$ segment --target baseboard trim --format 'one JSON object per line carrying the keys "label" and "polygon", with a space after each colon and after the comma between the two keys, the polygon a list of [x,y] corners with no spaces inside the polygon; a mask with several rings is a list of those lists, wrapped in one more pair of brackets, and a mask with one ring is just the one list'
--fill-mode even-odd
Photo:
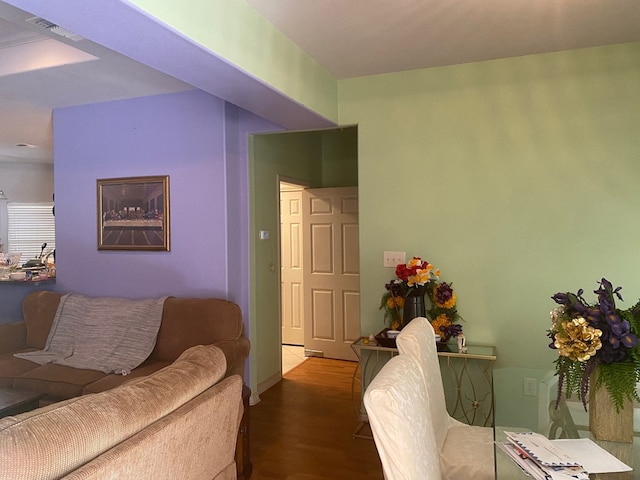
{"label": "baseboard trim", "polygon": [[269,377],[265,380],[263,382],[259,383],[257,387],[258,391],[257,390],[258,395],[261,394],[282,380],[282,376],[280,372],[278,372],[273,375]]}

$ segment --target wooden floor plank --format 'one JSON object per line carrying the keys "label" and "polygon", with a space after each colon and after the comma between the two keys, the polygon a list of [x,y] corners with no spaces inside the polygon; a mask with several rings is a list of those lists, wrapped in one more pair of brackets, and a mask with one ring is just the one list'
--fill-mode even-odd
{"label": "wooden floor plank", "polygon": [[355,439],[351,436],[358,424],[352,396],[352,379],[356,363],[312,357],[286,374],[282,381],[260,395],[261,401],[250,408],[251,436],[251,458],[253,465],[251,480],[383,480],[382,469],[373,440]]}

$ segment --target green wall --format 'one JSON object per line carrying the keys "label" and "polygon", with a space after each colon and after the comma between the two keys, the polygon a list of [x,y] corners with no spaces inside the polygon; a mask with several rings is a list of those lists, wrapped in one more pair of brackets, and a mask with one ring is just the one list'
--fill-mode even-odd
{"label": "green wall", "polygon": [[[327,131],[265,134],[251,136],[250,144],[251,240],[252,275],[251,282],[252,297],[251,338],[257,340],[252,343],[251,368],[253,373],[251,387],[253,392],[258,391],[258,386],[264,382],[270,383],[280,372],[281,331],[280,312],[280,257],[278,237],[279,220],[278,211],[279,196],[278,189],[278,178],[301,181],[315,188],[357,185],[357,129],[349,128],[340,131]],[[259,240],[259,230],[269,230],[270,240]]]}
{"label": "green wall", "polygon": [[330,187],[345,187],[358,185],[358,162],[357,139],[357,128],[345,128],[334,131],[328,131],[322,134],[322,159],[323,163],[322,178],[322,185],[327,188]]}
{"label": "green wall", "polygon": [[549,297],[556,292],[583,288],[590,293],[603,275],[622,288],[628,307],[640,297],[640,214],[640,43],[635,43],[344,80],[339,82],[340,123],[358,125],[361,258],[361,295],[362,333],[378,332],[384,325],[378,306],[386,281],[393,277],[393,269],[381,267],[383,250],[402,251],[425,258],[443,270],[442,279],[454,282],[469,343],[497,345],[499,366],[548,370],[556,356],[547,346],[548,313],[555,305]]}

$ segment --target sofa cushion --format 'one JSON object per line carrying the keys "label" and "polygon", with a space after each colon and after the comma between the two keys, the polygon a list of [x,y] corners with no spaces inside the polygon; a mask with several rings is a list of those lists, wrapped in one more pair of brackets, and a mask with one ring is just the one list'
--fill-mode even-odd
{"label": "sofa cushion", "polygon": [[242,336],[244,330],[241,311],[237,304],[227,300],[216,298],[196,299],[188,298],[168,297],[164,303],[162,322],[158,334],[155,348],[149,357],[149,361],[173,361],[185,350],[198,344],[212,344],[219,341],[237,339]]}
{"label": "sofa cushion", "polygon": [[59,301],[63,294],[49,291],[37,291],[27,295],[23,301],[23,313],[27,331],[26,346],[32,348],[40,350],[45,348],[50,329],[58,307]]}
{"label": "sofa cushion", "polygon": [[85,386],[98,380],[104,377],[104,373],[95,370],[79,369],[72,367],[51,364],[39,365],[32,362],[29,362],[37,367],[27,371],[20,376],[15,378],[13,384],[14,388],[44,393],[56,399],[66,399],[81,395]]}
{"label": "sofa cushion", "polygon": [[[38,365],[32,362],[14,357],[12,353],[9,353],[0,355],[0,387],[13,387],[13,383],[15,378],[20,376],[31,370],[35,369]],[[22,351],[29,351],[34,349],[24,350]]]}
{"label": "sofa cushion", "polygon": [[19,322],[0,324],[0,354],[15,352],[24,349],[26,346],[26,325],[24,321]]}
{"label": "sofa cushion", "polygon": [[226,360],[221,350],[212,346],[198,346],[187,351],[173,364],[153,374],[105,392],[78,397],[64,402],[13,417],[0,418],[0,479],[30,478],[49,479],[58,478],[69,473],[170,413],[220,380],[226,370]]}
{"label": "sofa cushion", "polygon": [[171,362],[155,362],[149,363],[145,362],[140,366],[135,369],[129,374],[125,376],[114,374],[109,374],[98,380],[85,386],[82,393],[85,394],[92,393],[96,393],[108,390],[129,382],[133,380],[153,373],[169,365]]}

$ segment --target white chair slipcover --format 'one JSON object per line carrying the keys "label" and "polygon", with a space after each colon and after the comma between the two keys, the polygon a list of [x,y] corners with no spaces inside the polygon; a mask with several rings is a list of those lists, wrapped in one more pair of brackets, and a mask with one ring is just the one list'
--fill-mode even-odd
{"label": "white chair slipcover", "polygon": [[400,356],[411,356],[417,360],[421,371],[423,381],[429,396],[429,408],[436,441],[440,456],[440,470],[444,480],[472,479],[477,480],[494,480],[495,474],[493,436],[493,429],[489,427],[471,426],[458,421],[450,416],[447,411],[434,331],[429,321],[422,316],[414,319],[402,329],[396,340]]}
{"label": "white chair slipcover", "polygon": [[377,449],[382,463],[385,480],[441,480],[439,453],[429,411],[429,399],[424,384],[420,367],[416,359],[410,356],[396,356],[386,363],[369,385],[364,396],[364,402]]}

